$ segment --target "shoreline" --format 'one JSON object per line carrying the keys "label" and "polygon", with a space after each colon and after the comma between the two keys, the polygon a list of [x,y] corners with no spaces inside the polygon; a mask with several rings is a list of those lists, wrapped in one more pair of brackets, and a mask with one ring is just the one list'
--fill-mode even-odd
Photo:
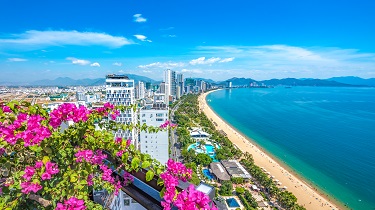
{"label": "shoreline", "polygon": [[327,193],[310,183],[290,167],[274,156],[256,143],[251,137],[247,137],[224,120],[219,117],[208,105],[206,99],[206,95],[218,90],[214,90],[202,94],[199,96],[198,101],[200,110],[211,120],[217,123],[216,129],[224,131],[231,142],[238,148],[244,152],[246,151],[252,154],[254,161],[257,166],[262,167],[282,183],[282,186],[286,186],[288,191],[292,192],[298,198],[298,203],[308,209],[349,209],[345,205],[341,203]]}

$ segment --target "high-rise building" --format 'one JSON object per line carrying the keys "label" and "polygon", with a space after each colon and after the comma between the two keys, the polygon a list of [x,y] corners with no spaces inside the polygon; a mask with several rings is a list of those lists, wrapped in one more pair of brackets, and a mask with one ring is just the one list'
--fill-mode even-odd
{"label": "high-rise building", "polygon": [[164,92],[166,96],[165,99],[166,99],[165,104],[169,105],[169,95],[171,95],[171,71],[172,70],[168,69],[164,71],[164,80],[165,88],[165,92]]}
{"label": "high-rise building", "polygon": [[[106,101],[114,105],[123,105],[127,106],[131,105],[135,103],[134,80],[129,79],[126,75],[118,75],[112,74],[106,76]],[[137,121],[137,117],[134,112],[133,109],[129,109],[120,113],[120,115],[116,119],[117,122],[125,124],[136,123]],[[133,144],[137,147],[137,133],[135,129],[131,130],[120,130],[114,133],[116,137],[121,137],[127,139],[131,139]]]}
{"label": "high-rise building", "polygon": [[175,71],[171,71],[171,80],[170,78],[171,82],[170,91],[170,95],[176,96],[176,85],[177,87],[176,73]]}
{"label": "high-rise building", "polygon": [[166,87],[165,82],[162,82],[159,87],[159,93],[161,93],[165,94],[166,92]]}
{"label": "high-rise building", "polygon": [[146,90],[150,90],[152,88],[151,83],[152,82],[146,82],[145,84]]}
{"label": "high-rise building", "polygon": [[145,98],[145,87],[143,82],[139,81],[138,84],[138,98],[141,99]]}
{"label": "high-rise building", "polygon": [[176,95],[176,99],[180,99],[181,96],[180,95],[181,89],[180,91],[180,86],[177,86]]}
{"label": "high-rise building", "polygon": [[180,88],[180,96],[183,95],[184,91],[184,81],[183,74],[181,73],[179,74],[177,74],[177,86],[181,87]]}
{"label": "high-rise building", "polygon": [[[140,152],[150,154],[151,157],[157,160],[164,165],[168,161],[169,155],[169,149],[168,130],[163,130],[165,131],[160,131],[156,133],[149,133],[146,131],[140,131]],[[140,123],[142,124],[144,123],[149,126],[153,126],[158,127],[165,122],[168,118],[168,108],[163,104],[165,106],[160,106],[156,109],[148,109],[150,110],[144,109],[140,110]]]}

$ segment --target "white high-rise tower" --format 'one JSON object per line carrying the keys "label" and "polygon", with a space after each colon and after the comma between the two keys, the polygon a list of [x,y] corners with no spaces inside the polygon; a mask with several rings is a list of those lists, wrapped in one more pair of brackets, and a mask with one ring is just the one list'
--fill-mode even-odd
{"label": "white high-rise tower", "polygon": [[141,99],[145,98],[145,87],[143,82],[139,81],[138,84],[138,95],[139,99]]}
{"label": "white high-rise tower", "polygon": [[165,103],[168,107],[169,103],[169,97],[171,94],[171,71],[172,70],[168,69],[164,71],[164,75],[165,89]]}
{"label": "white high-rise tower", "polygon": [[[106,101],[114,105],[123,105],[127,106],[131,105],[135,103],[134,86],[134,80],[129,79],[126,75],[118,75],[112,74],[106,76]],[[116,119],[116,121],[124,124],[137,123],[137,118],[136,113],[134,113],[133,109],[131,109],[121,113]],[[127,130],[126,131],[120,130],[115,133],[115,137],[121,137],[127,139],[131,139],[133,144],[137,147],[137,133],[135,129],[131,130],[133,131]]]}

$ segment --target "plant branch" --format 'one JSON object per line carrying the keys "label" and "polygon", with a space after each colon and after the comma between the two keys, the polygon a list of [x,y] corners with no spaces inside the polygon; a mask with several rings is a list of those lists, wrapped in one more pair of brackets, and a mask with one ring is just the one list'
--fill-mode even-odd
{"label": "plant branch", "polygon": [[43,207],[47,207],[51,205],[52,204],[51,201],[45,199],[38,195],[32,194],[30,194],[29,197],[29,199],[33,200],[37,202],[43,206]]}

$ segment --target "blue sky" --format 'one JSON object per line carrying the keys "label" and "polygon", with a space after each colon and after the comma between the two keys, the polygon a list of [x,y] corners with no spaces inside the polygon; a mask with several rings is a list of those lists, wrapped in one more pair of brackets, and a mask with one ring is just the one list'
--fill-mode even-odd
{"label": "blue sky", "polygon": [[172,1],[111,1],[57,1],[43,0],[37,1],[4,0],[0,2],[0,82],[24,82],[61,77],[70,77],[75,79],[104,77],[108,73],[124,74],[129,73],[147,76],[161,81],[163,70],[167,68],[184,73],[186,77],[199,77],[223,80],[233,77],[248,77],[260,80],[264,79],[293,77],[300,78],[325,78],[352,75],[366,78],[375,77],[375,1],[366,0],[346,1],[324,1],[320,0],[308,1],[231,0],[207,1],[186,0]]}

